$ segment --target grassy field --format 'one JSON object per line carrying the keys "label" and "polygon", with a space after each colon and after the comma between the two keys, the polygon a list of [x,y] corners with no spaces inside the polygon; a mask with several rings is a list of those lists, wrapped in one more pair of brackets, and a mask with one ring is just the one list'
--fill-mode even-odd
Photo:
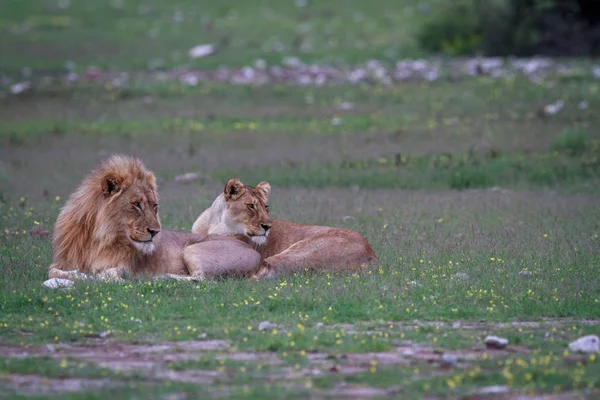
{"label": "grassy field", "polygon": [[[220,65],[239,66],[251,64],[258,58],[271,63],[280,63],[287,55],[300,56],[307,62],[340,63],[362,62],[371,57],[385,58],[395,62],[398,57],[422,55],[415,43],[415,33],[427,10],[436,6],[435,0],[429,7],[419,7],[418,0],[406,0],[399,2],[380,0],[377,8],[360,0],[326,1],[301,0],[295,1],[264,0],[247,2],[237,0],[213,1],[180,0],[168,3],[154,0],[107,0],[57,1],[33,0],[25,3],[18,0],[5,0],[0,5],[0,28],[3,57],[0,61],[0,70],[20,74],[23,67],[50,72],[63,72],[68,68],[79,72],[91,65],[110,70],[160,69],[178,66],[213,68]],[[193,61],[188,56],[188,50],[194,46],[206,43],[216,44],[220,51],[214,56]]]}
{"label": "grassy field", "polygon": [[[91,84],[45,85],[17,96],[3,92],[0,102],[0,398],[111,398],[178,399],[205,397],[242,398],[488,398],[483,388],[501,384],[504,400],[545,394],[552,399],[597,398],[600,394],[599,356],[568,353],[567,344],[583,335],[600,333],[600,180],[599,81],[591,77],[551,78],[536,82],[520,77],[476,77],[457,81],[407,82],[397,86],[345,85],[331,87],[245,86],[205,83],[195,86],[163,81],[134,82],[126,88]],[[135,280],[125,284],[78,282],[71,291],[52,291],[42,288],[51,258],[50,234],[61,206],[86,173],[114,151],[138,156],[158,175],[163,228],[189,231],[197,215],[221,192],[227,179],[235,176],[252,185],[267,179],[273,187],[270,204],[271,216],[298,222],[350,227],[366,236],[380,258],[381,265],[359,274],[305,274],[258,282],[232,280],[191,283]],[[65,61],[74,61],[78,72],[93,64],[114,71],[182,66],[209,68],[222,64],[242,66],[260,57],[274,63],[299,52],[294,43],[305,42],[303,59],[325,63],[358,62],[419,54],[411,38],[425,9],[421,1],[385,2],[386,14],[363,2],[306,1],[217,2],[147,2],[129,0],[108,2],[76,1],[6,1],[0,4],[0,72],[13,77],[29,66],[37,73],[65,72]],[[207,41],[224,45],[216,56],[196,61],[185,60],[189,47]],[[507,350],[486,350],[482,340],[491,333],[511,340]],[[554,115],[541,115],[541,106],[563,100],[564,108]],[[175,181],[175,176],[196,171],[200,178],[186,183]],[[272,51],[264,45],[282,42],[285,50]],[[259,331],[264,320],[272,325]]]}

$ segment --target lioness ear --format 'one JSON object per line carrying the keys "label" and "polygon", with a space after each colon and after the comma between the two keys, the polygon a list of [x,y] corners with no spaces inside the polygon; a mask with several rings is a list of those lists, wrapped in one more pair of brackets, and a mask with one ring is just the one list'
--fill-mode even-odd
{"label": "lioness ear", "polygon": [[265,181],[263,181],[258,184],[257,184],[256,188],[259,192],[263,194],[265,202],[267,200],[271,190],[271,187],[269,183]]}
{"label": "lioness ear", "polygon": [[105,175],[102,179],[101,185],[104,196],[108,197],[118,192],[122,189],[123,178],[112,172]]}
{"label": "lioness ear", "polygon": [[226,200],[235,200],[243,194],[245,190],[243,183],[237,179],[234,178],[229,180],[225,188],[224,193]]}

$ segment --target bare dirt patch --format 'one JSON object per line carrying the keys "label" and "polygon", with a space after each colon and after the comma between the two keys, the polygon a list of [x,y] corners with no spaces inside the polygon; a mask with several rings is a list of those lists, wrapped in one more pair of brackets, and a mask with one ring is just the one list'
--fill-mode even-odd
{"label": "bare dirt patch", "polygon": [[63,378],[52,378],[36,375],[30,375],[13,374],[6,376],[0,376],[0,395],[5,391],[15,391],[21,395],[30,396],[53,395],[64,393],[80,392],[105,388],[119,386],[118,382],[111,379]]}

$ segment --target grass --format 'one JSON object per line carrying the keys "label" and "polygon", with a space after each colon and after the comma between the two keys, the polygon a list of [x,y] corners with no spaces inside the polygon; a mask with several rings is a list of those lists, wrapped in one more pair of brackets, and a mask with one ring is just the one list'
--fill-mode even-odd
{"label": "grass", "polygon": [[[111,70],[158,69],[177,67],[214,68],[220,65],[239,66],[253,64],[257,58],[279,64],[287,56],[300,56],[307,62],[331,63],[336,62],[355,63],[371,58],[384,58],[395,61],[399,56],[414,56],[422,53],[417,49],[414,36],[419,23],[424,18],[419,10],[417,1],[411,0],[400,3],[387,0],[379,6],[387,9],[386,14],[357,0],[347,1],[342,8],[337,1],[298,1],[299,6],[292,1],[263,0],[251,3],[236,1],[221,2],[181,0],[167,4],[137,0],[125,1],[84,1],[70,2],[34,0],[25,4],[16,0],[7,0],[0,5],[3,56],[0,65],[0,70],[19,75],[24,67],[39,71],[62,72],[70,68],[81,71],[92,65]],[[219,52],[214,56],[193,60],[188,57],[189,48],[204,43],[218,44]]]}
{"label": "grass", "polygon": [[[325,397],[358,385],[399,398],[470,396],[485,385],[501,384],[523,393],[574,393],[593,398],[599,391],[597,354],[582,356],[565,353],[568,343],[583,335],[599,333],[599,151],[598,82],[590,77],[565,78],[550,76],[536,82],[520,78],[476,77],[457,81],[409,82],[389,87],[344,85],[328,87],[242,86],[208,83],[192,87],[179,83],[131,79],[128,86],[64,85],[40,79],[35,89],[17,96],[2,92],[0,99],[0,397],[121,398],[169,398],[208,396],[234,398]],[[29,71],[38,76],[66,71],[65,62],[78,73],[93,65],[114,71],[184,67],[246,66],[259,57],[275,64],[291,54],[318,63],[356,63],[379,57],[388,63],[404,56],[419,56],[413,34],[426,16],[422,1],[385,2],[386,13],[353,0],[340,7],[333,1],[284,2],[267,0],[258,3],[181,1],[164,4],[129,1],[4,2],[0,6],[1,73],[15,78]],[[51,259],[50,237],[37,235],[35,229],[51,232],[60,208],[86,172],[113,151],[139,156],[158,177],[161,200],[161,220],[165,228],[189,231],[195,218],[221,192],[226,181],[235,175],[250,185],[266,179],[272,184],[271,215],[299,222],[349,227],[363,233],[378,254],[381,265],[359,274],[303,274],[256,282],[229,280],[194,283],[134,280],[125,284],[78,282],[71,291],[50,291],[41,287]],[[227,341],[227,350],[144,352],[142,346],[210,339]],[[508,353],[482,352],[479,347],[488,333],[505,337],[517,348]],[[194,61],[187,59],[188,48],[199,43],[219,43],[219,53]],[[429,348],[430,361],[403,357],[398,351],[409,342]],[[442,352],[459,353],[461,368],[441,369],[437,359]],[[554,115],[540,115],[540,107],[563,99],[565,107]],[[106,360],[141,363],[121,372],[103,365]],[[200,179],[187,183],[175,182],[174,177],[194,170]],[[257,330],[263,320],[277,325],[265,331]],[[395,364],[377,360],[377,354],[394,358]],[[75,379],[93,386],[78,389]]]}

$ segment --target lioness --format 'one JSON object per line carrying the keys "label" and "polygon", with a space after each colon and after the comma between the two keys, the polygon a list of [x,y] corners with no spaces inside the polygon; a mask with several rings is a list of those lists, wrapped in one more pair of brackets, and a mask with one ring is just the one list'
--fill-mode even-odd
{"label": "lioness", "polygon": [[264,276],[271,277],[280,272],[299,272],[309,268],[326,269],[330,271],[359,269],[371,263],[378,263],[378,258],[365,238],[355,231],[350,229],[311,225],[298,224],[281,220],[272,220],[268,214],[268,198],[271,188],[268,182],[261,182],[255,187],[245,185],[237,179],[230,179],[226,186],[223,193],[219,195],[210,207],[201,213],[193,225],[192,232],[199,234],[221,234],[232,235],[253,245],[261,255],[261,267],[253,277],[259,278]]}
{"label": "lioness", "polygon": [[163,275],[182,280],[196,280],[230,274],[245,276],[255,270],[260,261],[260,255],[244,242],[225,236],[195,234],[162,230],[158,213],[158,193],[154,174],[145,168],[139,159],[115,154],[88,175],[70,197],[57,219],[53,237],[53,260],[49,270],[49,278],[75,279],[98,274],[120,280],[124,274],[136,275],[140,274]]}

